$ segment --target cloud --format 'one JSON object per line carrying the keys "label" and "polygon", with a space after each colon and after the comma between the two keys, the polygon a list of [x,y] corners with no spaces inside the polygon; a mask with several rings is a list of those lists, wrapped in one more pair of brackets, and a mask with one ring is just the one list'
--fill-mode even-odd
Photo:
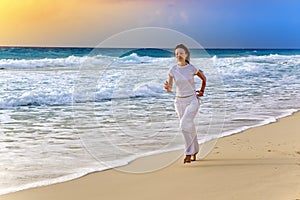
{"label": "cloud", "polygon": [[173,3],[168,3],[160,6],[154,10],[145,10],[144,15],[140,20],[138,24],[146,26],[148,25],[153,26],[164,26],[171,27],[175,26],[188,25],[189,23],[189,17],[188,13],[185,9],[180,7],[180,5]]}

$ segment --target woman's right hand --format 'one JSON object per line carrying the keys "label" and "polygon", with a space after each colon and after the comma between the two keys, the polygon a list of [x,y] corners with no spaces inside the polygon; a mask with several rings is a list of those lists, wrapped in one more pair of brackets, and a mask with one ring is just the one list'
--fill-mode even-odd
{"label": "woman's right hand", "polygon": [[169,80],[166,80],[165,84],[164,82],[164,87],[167,92],[171,92],[172,91],[173,79],[169,74],[168,79]]}
{"label": "woman's right hand", "polygon": [[170,87],[169,83],[168,82],[167,80],[164,84],[164,86],[165,90],[169,91]]}

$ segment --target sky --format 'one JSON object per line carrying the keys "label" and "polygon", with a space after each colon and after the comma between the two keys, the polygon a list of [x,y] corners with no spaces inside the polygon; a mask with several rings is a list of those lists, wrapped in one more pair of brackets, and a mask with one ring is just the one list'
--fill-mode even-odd
{"label": "sky", "polygon": [[300,48],[300,0],[294,0],[179,0],[0,0],[0,46],[66,46],[93,47],[113,35],[130,29],[146,27],[158,27],[171,29],[183,33],[197,41],[205,48]]}

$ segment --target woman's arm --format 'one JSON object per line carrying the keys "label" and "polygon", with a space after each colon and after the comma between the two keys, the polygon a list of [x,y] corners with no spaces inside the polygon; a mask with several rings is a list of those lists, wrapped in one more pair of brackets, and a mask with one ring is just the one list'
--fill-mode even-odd
{"label": "woman's arm", "polygon": [[169,75],[168,77],[168,81],[167,81],[164,83],[164,87],[167,92],[170,92],[172,89],[173,81],[173,77]]}
{"label": "woman's arm", "polygon": [[201,88],[197,95],[198,96],[203,96],[204,94],[205,89],[206,85],[206,78],[202,71],[200,70],[199,70],[196,75],[202,80],[202,83]]}

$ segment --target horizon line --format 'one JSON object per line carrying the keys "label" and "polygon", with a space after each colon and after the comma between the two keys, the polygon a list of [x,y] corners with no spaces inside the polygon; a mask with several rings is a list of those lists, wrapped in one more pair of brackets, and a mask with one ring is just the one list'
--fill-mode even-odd
{"label": "horizon line", "polygon": [[[99,48],[106,49],[104,48],[111,49],[127,49],[140,48],[144,48],[142,47],[103,47],[85,46],[54,46],[48,45],[50,46],[31,45],[0,45],[0,48]],[[271,47],[273,48],[267,47],[203,47],[203,49],[221,49],[226,50],[226,49],[230,50],[230,49],[234,50],[234,49],[253,50],[300,50],[300,47]],[[171,49],[168,47],[159,47],[161,48],[156,48],[159,49]],[[200,49],[198,48],[188,48],[191,49]],[[154,48],[152,47],[144,47],[147,48]]]}

